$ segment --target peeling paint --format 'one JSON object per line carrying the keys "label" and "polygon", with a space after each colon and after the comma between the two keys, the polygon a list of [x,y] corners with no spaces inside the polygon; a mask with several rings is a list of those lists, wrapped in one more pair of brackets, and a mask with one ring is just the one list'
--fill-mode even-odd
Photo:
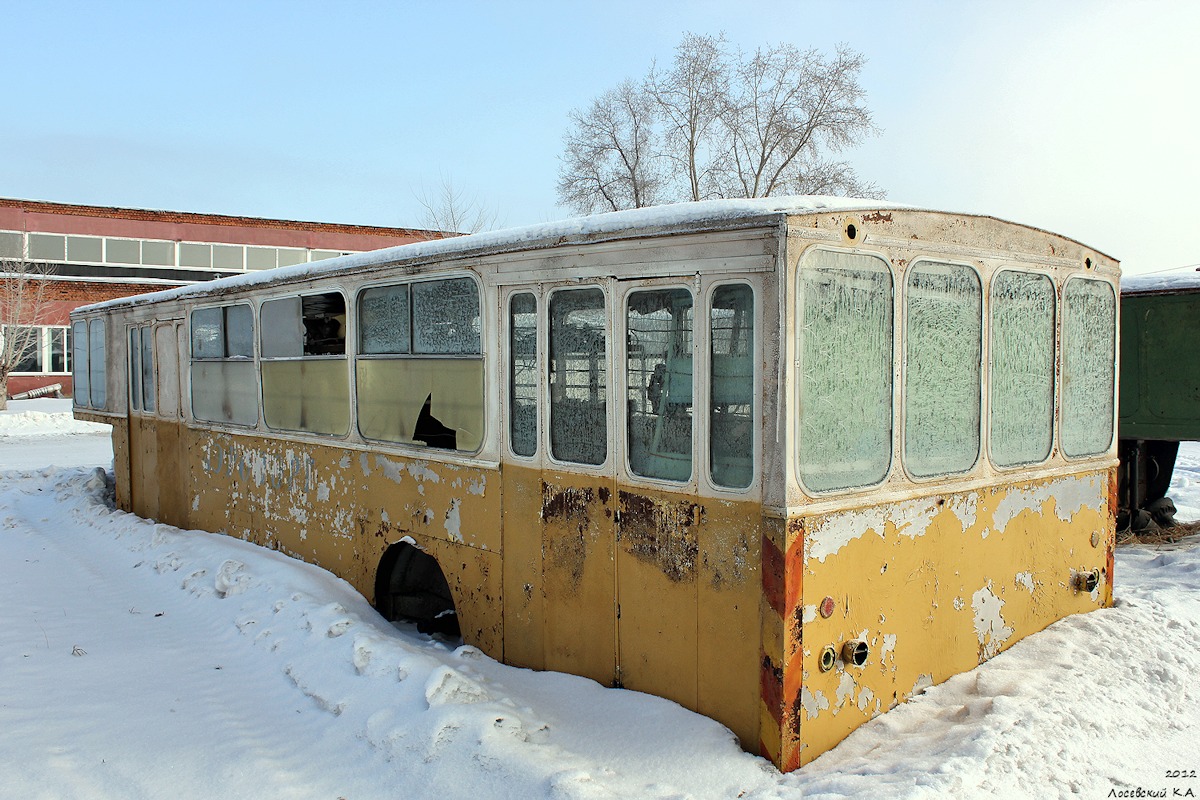
{"label": "peeling paint", "polygon": [[402,481],[405,464],[393,461],[381,455],[375,455],[375,466],[380,469],[386,478],[394,483],[399,485]]}
{"label": "peeling paint", "polygon": [[1034,591],[1035,585],[1032,573],[1028,572],[1019,572],[1014,577],[1014,583],[1018,586],[1024,587],[1031,595]]}
{"label": "peeling paint", "polygon": [[1013,634],[1013,628],[1006,625],[1002,615],[1002,608],[1006,603],[992,592],[990,580],[986,585],[972,595],[972,608],[974,612],[974,627],[979,643],[980,662],[992,657],[1001,649],[1003,645]]}
{"label": "peeling paint", "polygon": [[828,700],[821,691],[813,692],[806,686],[802,688],[800,697],[803,710],[809,719],[815,719],[821,710],[829,709],[830,705]]}
{"label": "peeling paint", "polygon": [[449,537],[452,541],[461,543],[463,539],[461,531],[460,500],[456,498],[451,501],[450,507],[446,512],[444,524],[445,529]]}

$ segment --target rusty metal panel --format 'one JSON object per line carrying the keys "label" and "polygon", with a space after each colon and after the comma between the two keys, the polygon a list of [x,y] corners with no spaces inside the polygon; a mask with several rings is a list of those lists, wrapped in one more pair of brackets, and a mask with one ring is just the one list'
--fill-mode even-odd
{"label": "rusty metal panel", "polygon": [[[801,737],[799,763],[806,763],[835,745],[859,724],[957,673],[966,671],[1062,617],[1111,604],[1111,546],[1114,524],[1109,502],[1110,479],[1106,469],[833,512],[805,518],[802,615],[803,658],[787,667],[800,671],[801,703],[783,727],[798,727]],[[860,667],[848,660],[843,649],[851,642],[864,642],[868,656]],[[1094,568],[1101,577],[1098,586],[1086,591],[1079,580]],[[832,647],[838,658],[829,670],[819,662],[824,647]]]}
{"label": "rusty metal panel", "polygon": [[542,477],[541,536],[543,567],[543,596],[545,668],[583,675],[610,686],[617,676],[616,633],[615,570],[613,524],[615,506],[612,479],[602,476],[549,472]]}
{"label": "rusty metal panel", "polygon": [[697,578],[697,697],[695,710],[721,721],[732,729],[746,750],[757,752],[760,738],[759,710],[760,696],[760,600],[762,596],[761,555],[761,507],[756,503],[708,499],[697,530],[698,549]]}
{"label": "rusty metal panel", "polygon": [[506,464],[502,474],[504,513],[503,527],[504,533],[503,587],[504,595],[504,655],[506,663],[537,669],[545,668],[543,629],[545,625],[542,539],[539,529],[543,498],[541,474],[538,470]]}
{"label": "rusty metal panel", "polygon": [[617,571],[619,654],[621,680],[624,687],[665,697],[692,709],[697,706],[698,612],[699,530],[705,509],[692,498],[643,490],[633,491],[622,489],[619,494],[619,546],[617,550]]}

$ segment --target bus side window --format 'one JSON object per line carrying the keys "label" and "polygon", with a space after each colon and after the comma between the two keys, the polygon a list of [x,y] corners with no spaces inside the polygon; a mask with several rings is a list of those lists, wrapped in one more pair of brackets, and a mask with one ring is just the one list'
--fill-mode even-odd
{"label": "bus side window", "polygon": [[483,442],[485,412],[480,299],[477,283],[470,277],[461,277],[366,288],[357,295],[357,310],[360,334],[355,366],[359,431],[365,438],[467,452],[477,451]]}
{"label": "bus side window", "polygon": [[980,278],[969,266],[920,260],[909,269],[906,285],[905,401],[904,460],[909,473],[920,478],[970,471],[980,453],[981,421],[982,292]]}
{"label": "bus side window", "polygon": [[339,291],[319,294],[287,297],[263,302],[260,313],[262,397],[265,423],[272,428],[340,436],[350,432],[350,401],[349,378],[345,362],[346,313],[344,297]]}
{"label": "bus side window", "polygon": [[691,477],[693,414],[693,298],[686,288],[632,292],[627,299],[627,338],[626,353],[627,387],[627,441],[630,470],[636,475],[675,481],[686,481]]}
{"label": "bus side window", "polygon": [[530,457],[536,455],[538,439],[538,414],[537,403],[538,381],[537,356],[537,301],[533,293],[524,292],[512,295],[509,308],[509,435],[511,450],[516,455]]}
{"label": "bus side window", "polygon": [[753,290],[747,284],[721,285],[713,293],[710,311],[710,383],[711,387],[710,424],[710,469],[713,483],[724,488],[741,489],[749,487],[753,479],[754,399],[756,390],[754,304]]}
{"label": "bus side window", "polygon": [[591,465],[602,465],[607,457],[607,319],[604,293],[599,287],[556,291],[550,296],[549,309],[550,322],[549,335],[550,442],[552,456],[560,461]]}
{"label": "bus side window", "polygon": [[1111,285],[1106,282],[1087,279],[1072,279],[1067,282],[1064,294],[1063,325],[1063,390],[1061,432],[1063,452],[1071,458],[1105,453],[1112,441],[1112,429],[1115,370],[1115,317],[1116,299]]}
{"label": "bus side window", "polygon": [[893,283],[888,263],[872,255],[816,250],[805,256],[800,266],[797,317],[800,361],[799,386],[799,473],[807,489],[818,491],[864,487],[880,483],[890,470],[892,446],[893,372]]}
{"label": "bus side window", "polygon": [[73,399],[76,406],[86,407],[90,405],[90,389],[89,372],[90,358],[87,322],[77,321],[72,324],[72,333],[71,340],[72,356],[71,363],[73,375]]}
{"label": "bus side window", "polygon": [[1053,439],[1055,346],[1055,289],[1053,281],[1047,275],[1005,270],[994,278],[991,294],[990,326],[990,454],[995,464],[1004,467],[1040,462],[1049,456]]}
{"label": "bus side window", "polygon": [[196,310],[191,313],[191,377],[192,413],[197,420],[252,426],[258,422],[257,378],[253,358],[253,313],[250,304],[238,304]]}
{"label": "bus side window", "polygon": [[105,409],[107,400],[106,385],[105,337],[105,324],[103,319],[91,319],[89,324],[88,347],[88,357],[87,361],[89,376],[88,381],[90,388],[90,406],[95,409]]}

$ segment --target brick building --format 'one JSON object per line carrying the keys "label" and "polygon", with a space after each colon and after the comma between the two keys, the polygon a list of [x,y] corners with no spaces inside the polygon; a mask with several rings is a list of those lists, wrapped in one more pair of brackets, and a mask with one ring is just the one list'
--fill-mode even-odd
{"label": "brick building", "polygon": [[290,265],[445,236],[441,233],[421,230],[67,204],[0,198],[0,274],[14,262],[28,262],[49,272],[45,286],[47,301],[36,333],[37,347],[23,358],[8,378],[9,395],[61,383],[63,394],[71,395],[69,313],[77,306],[251,271]]}

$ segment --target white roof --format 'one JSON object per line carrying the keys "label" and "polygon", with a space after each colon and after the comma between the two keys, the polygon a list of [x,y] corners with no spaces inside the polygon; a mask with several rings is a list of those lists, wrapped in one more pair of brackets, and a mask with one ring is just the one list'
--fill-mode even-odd
{"label": "white roof", "polygon": [[1123,277],[1121,283],[1121,294],[1157,293],[1195,290],[1200,289],[1200,271],[1190,270],[1189,271],[1166,274],[1140,275]]}

